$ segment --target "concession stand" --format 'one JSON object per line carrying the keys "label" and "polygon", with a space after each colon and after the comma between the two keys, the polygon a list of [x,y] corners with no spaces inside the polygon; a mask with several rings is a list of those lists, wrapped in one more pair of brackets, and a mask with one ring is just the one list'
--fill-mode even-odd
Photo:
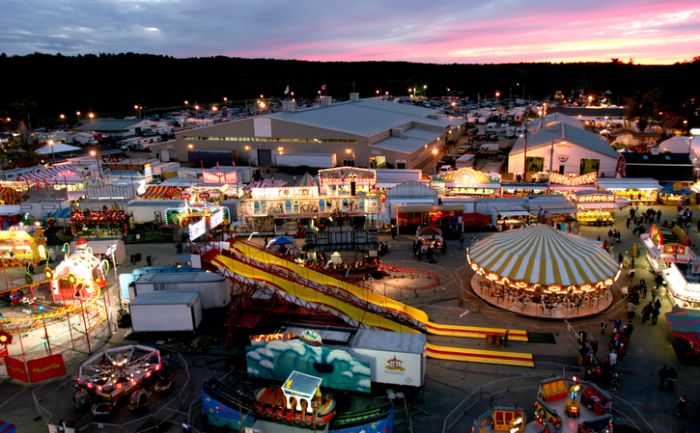
{"label": "concession stand", "polygon": [[485,173],[466,167],[445,174],[440,178],[434,179],[433,183],[433,187],[439,190],[443,188],[445,196],[487,197],[499,197],[501,193],[500,175],[496,173]]}
{"label": "concession stand", "polygon": [[662,270],[662,275],[666,283],[667,291],[667,296],[672,306],[674,307],[690,309],[700,309],[700,263],[696,261],[689,265],[678,263],[672,263],[666,268]]}
{"label": "concession stand", "polygon": [[675,182],[673,183],[665,184],[661,190],[659,200],[662,204],[671,205],[687,204],[688,205],[697,203],[696,196],[696,190],[685,186],[685,184],[681,182]]}
{"label": "concession stand", "polygon": [[661,186],[657,180],[652,178],[599,178],[596,183],[597,189],[612,192],[618,198],[625,199],[634,204],[646,204],[651,205],[657,202]]}
{"label": "concession stand", "polygon": [[652,225],[649,233],[641,234],[640,239],[642,244],[646,250],[647,258],[652,268],[656,272],[660,272],[664,269],[668,268],[671,263],[680,263],[687,264],[695,261],[695,255],[690,245],[690,239],[685,232],[680,226],[668,227]]}
{"label": "concession stand", "polygon": [[620,208],[616,197],[612,192],[589,189],[587,190],[575,191],[568,194],[568,198],[577,206],[576,219],[580,224],[591,225],[610,225],[614,223],[614,212]]}

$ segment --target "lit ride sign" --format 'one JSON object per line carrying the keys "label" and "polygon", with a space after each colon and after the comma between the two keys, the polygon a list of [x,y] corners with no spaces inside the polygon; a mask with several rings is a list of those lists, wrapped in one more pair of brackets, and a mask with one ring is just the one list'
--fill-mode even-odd
{"label": "lit ride sign", "polygon": [[258,199],[280,199],[297,198],[318,197],[318,188],[314,186],[312,187],[284,187],[262,188],[252,188],[250,197]]}
{"label": "lit ride sign", "polygon": [[194,223],[189,224],[188,228],[189,230],[189,237],[190,241],[193,241],[201,236],[206,233],[207,228],[206,227],[206,222],[204,218]]}

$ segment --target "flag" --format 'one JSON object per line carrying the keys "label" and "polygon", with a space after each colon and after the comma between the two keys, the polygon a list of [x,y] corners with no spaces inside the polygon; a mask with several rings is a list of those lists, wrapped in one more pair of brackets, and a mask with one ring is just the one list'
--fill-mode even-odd
{"label": "flag", "polygon": [[217,171],[219,171],[220,168],[218,160],[217,159],[215,166]]}
{"label": "flag", "polygon": [[203,162],[203,160],[200,160],[200,168],[203,169],[204,169]]}
{"label": "flag", "polygon": [[324,83],[321,87],[321,91],[325,92],[327,87],[326,83]]}
{"label": "flag", "polygon": [[235,159],[232,159],[232,167],[236,167]]}
{"label": "flag", "polygon": [[284,91],[284,94],[287,95],[289,94],[289,85],[287,85]]}

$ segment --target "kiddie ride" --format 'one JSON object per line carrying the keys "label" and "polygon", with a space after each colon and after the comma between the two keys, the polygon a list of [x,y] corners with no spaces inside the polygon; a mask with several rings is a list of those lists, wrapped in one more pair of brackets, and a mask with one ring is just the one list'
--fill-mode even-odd
{"label": "kiddie ride", "polygon": [[131,345],[109,349],[95,355],[83,363],[80,368],[75,391],[72,398],[74,407],[78,409],[90,408],[90,412],[97,417],[109,416],[119,402],[126,399],[130,410],[135,412],[147,410],[150,405],[151,390],[157,393],[166,393],[171,389],[172,385],[173,374],[163,368],[163,364],[159,350],[144,345]]}
{"label": "kiddie ride", "polygon": [[108,260],[102,260],[94,255],[86,239],[82,238],[76,241],[76,251],[66,256],[64,260],[58,264],[54,270],[47,269],[46,276],[51,282],[51,294],[54,302],[73,300],[77,298],[84,300],[99,297],[100,291],[106,287],[106,273],[109,267]]}

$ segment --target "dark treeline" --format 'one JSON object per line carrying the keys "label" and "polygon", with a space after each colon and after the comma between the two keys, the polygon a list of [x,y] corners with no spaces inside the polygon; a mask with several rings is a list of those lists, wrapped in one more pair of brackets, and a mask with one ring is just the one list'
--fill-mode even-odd
{"label": "dark treeline", "polygon": [[520,97],[538,99],[551,96],[559,89],[567,97],[582,90],[587,95],[610,91],[612,103],[624,104],[631,98],[637,101],[645,100],[652,109],[671,111],[696,123],[693,115],[700,87],[700,61],[664,66],[633,65],[619,62],[558,64],[542,63],[496,64],[450,64],[444,65],[398,62],[318,62],[218,57],[178,59],[166,56],[126,53],[70,56],[38,54],[23,56],[0,55],[1,86],[0,97],[0,113],[22,119],[29,116],[34,124],[55,122],[60,112],[73,117],[76,110],[95,112],[98,116],[134,114],[134,103],[146,107],[146,112],[161,107],[180,107],[185,99],[202,104],[220,102],[224,96],[236,101],[256,98],[260,95],[282,97],[287,84],[297,97],[314,97],[322,84],[327,84],[327,93],[344,100],[353,87],[363,96],[373,96],[378,89],[393,95],[405,95],[410,87],[427,85],[427,96],[446,95],[448,87],[454,95],[492,97],[497,89],[503,98]]}

